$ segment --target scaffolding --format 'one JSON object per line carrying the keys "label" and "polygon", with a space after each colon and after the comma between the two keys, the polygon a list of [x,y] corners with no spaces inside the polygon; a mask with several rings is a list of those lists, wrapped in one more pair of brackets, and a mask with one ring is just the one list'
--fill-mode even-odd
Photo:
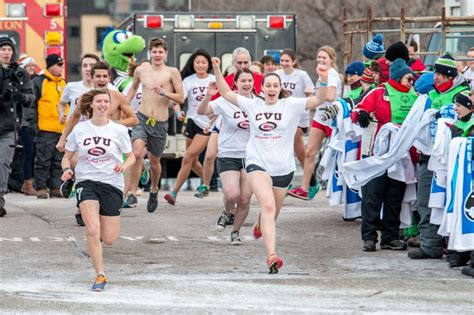
{"label": "scaffolding", "polygon": [[[365,36],[365,42],[369,41],[372,37],[374,33],[391,34],[399,33],[400,41],[406,43],[407,36],[418,34],[426,34],[431,36],[437,33],[441,34],[441,44],[436,50],[424,51],[419,46],[419,50],[416,54],[421,57],[428,56],[440,56],[446,49],[446,39],[452,37],[459,37],[453,33],[459,33],[459,27],[462,27],[463,36],[474,37],[474,16],[468,17],[456,17],[446,16],[446,7],[442,7],[440,16],[412,17],[405,16],[405,0],[400,0],[400,15],[396,17],[374,17],[372,13],[372,7],[368,5],[366,18],[352,19],[348,19],[346,9],[343,9],[343,30],[344,36],[343,40],[344,56],[344,68],[352,61],[354,53],[354,37],[358,35]],[[397,25],[390,28],[382,28],[378,29],[377,25],[383,23],[387,24],[390,23]],[[417,25],[430,23],[434,26],[428,28],[416,27],[411,28],[409,25]],[[468,35],[465,33],[473,33]]]}

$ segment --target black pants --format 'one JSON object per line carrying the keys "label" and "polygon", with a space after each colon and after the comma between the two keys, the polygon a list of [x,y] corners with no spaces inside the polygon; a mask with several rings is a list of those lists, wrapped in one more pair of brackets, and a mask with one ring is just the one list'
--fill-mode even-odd
{"label": "black pants", "polygon": [[55,189],[59,189],[62,182],[61,181],[62,169],[60,164],[64,154],[56,149],[56,145],[61,135],[57,133],[51,132],[40,131],[35,139],[35,147],[36,151],[35,160],[35,182],[38,190],[48,188]]}
{"label": "black pants", "polygon": [[377,241],[377,228],[380,224],[380,214],[383,206],[383,218],[381,222],[382,227],[381,238],[381,244],[388,243],[399,238],[399,232],[401,205],[404,196],[406,185],[405,183],[389,178],[386,173],[373,179],[362,187],[362,219],[361,232],[363,240],[372,240]]}
{"label": "black pants", "polygon": [[28,127],[22,127],[20,130],[20,136],[23,148],[23,174],[24,180],[28,180],[33,178],[34,156],[35,155],[34,148],[34,137],[28,131]]}

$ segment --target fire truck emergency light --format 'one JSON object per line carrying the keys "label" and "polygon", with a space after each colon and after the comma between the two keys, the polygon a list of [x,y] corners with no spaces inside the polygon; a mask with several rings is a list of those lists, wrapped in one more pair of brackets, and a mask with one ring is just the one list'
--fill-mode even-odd
{"label": "fire truck emergency light", "polygon": [[46,31],[44,36],[46,45],[51,46],[59,46],[63,44],[63,36],[62,32],[56,31]]}
{"label": "fire truck emergency light", "polygon": [[194,15],[176,15],[175,18],[175,28],[182,29],[190,29],[194,28]]}
{"label": "fire truck emergency light", "polygon": [[146,15],[144,19],[144,22],[145,28],[150,29],[159,29],[163,27],[163,15]]}
{"label": "fire truck emergency light", "polygon": [[55,54],[63,58],[63,48],[61,47],[46,47],[45,52],[45,57],[46,57],[52,54]]}
{"label": "fire truck emergency light", "polygon": [[9,17],[25,17],[26,15],[26,8],[25,3],[10,3],[6,5],[6,16]]}
{"label": "fire truck emergency light", "polygon": [[222,29],[223,27],[223,22],[209,22],[208,24],[208,28],[213,29]]}
{"label": "fire truck emergency light", "polygon": [[43,8],[43,15],[46,17],[58,17],[62,16],[62,8],[61,4],[53,3],[48,3],[50,4],[45,4]]}
{"label": "fire truck emergency light", "polygon": [[236,18],[236,27],[239,29],[254,29],[255,27],[255,16],[243,15],[238,15]]}
{"label": "fire truck emergency light", "polygon": [[286,16],[268,16],[267,21],[267,27],[273,29],[285,29],[286,27]]}

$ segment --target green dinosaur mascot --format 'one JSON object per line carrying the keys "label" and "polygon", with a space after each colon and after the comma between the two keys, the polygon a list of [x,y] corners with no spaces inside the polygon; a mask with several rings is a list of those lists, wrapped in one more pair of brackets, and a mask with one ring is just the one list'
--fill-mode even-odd
{"label": "green dinosaur mascot", "polygon": [[108,62],[112,69],[112,84],[118,88],[122,92],[132,81],[128,74],[128,70],[129,64],[135,64],[135,55],[140,52],[145,48],[145,42],[144,38],[138,35],[135,35],[128,31],[124,30],[116,30],[108,27],[102,35],[102,52],[104,60]]}

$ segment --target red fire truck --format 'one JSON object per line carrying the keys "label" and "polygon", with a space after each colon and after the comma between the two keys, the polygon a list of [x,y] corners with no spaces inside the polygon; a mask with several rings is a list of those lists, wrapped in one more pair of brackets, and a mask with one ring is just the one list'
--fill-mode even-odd
{"label": "red fire truck", "polygon": [[13,41],[17,50],[18,54],[25,53],[36,60],[39,68],[45,68],[45,57],[50,54],[54,53],[59,55],[64,58],[66,54],[66,0],[0,0],[0,37],[10,37]]}

